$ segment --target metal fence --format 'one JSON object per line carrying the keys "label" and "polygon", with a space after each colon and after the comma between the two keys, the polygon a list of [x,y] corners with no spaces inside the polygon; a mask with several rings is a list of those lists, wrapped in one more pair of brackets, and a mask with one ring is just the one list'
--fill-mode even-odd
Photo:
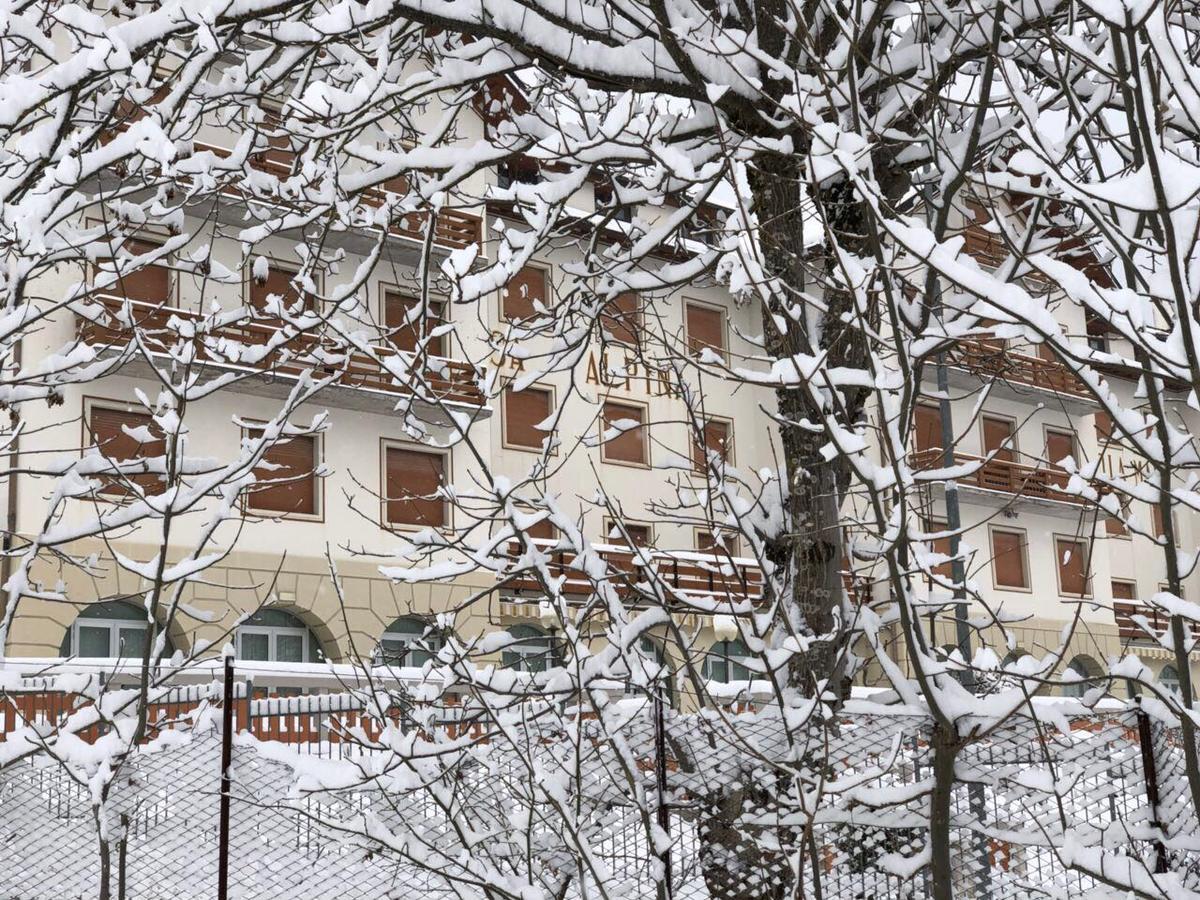
{"label": "metal fence", "polygon": [[[629,701],[618,720],[547,716],[514,725],[452,707],[431,712],[366,711],[363,696],[348,694],[253,699],[243,690],[217,714],[183,714],[129,756],[102,807],[96,806],[82,747],[65,744],[72,766],[42,751],[0,768],[0,898],[218,898],[224,871],[230,898],[400,898],[471,895],[487,879],[509,878],[561,898],[612,896],[693,900],[774,900],[790,896],[833,898],[920,898],[932,894],[927,862],[933,730],[927,716],[860,710],[818,727],[790,727],[771,710],[734,716],[678,713]],[[1101,883],[1088,869],[1095,853],[1142,873],[1168,872],[1176,884],[1196,888],[1196,819],[1183,773],[1178,733],[1132,708],[1053,721],[1018,715],[985,739],[968,742],[958,756],[949,808],[956,898],[1082,897]],[[560,784],[572,803],[570,814],[547,802],[546,784]],[[371,746],[384,732],[382,718],[397,724],[390,750]],[[224,759],[228,759],[228,821],[221,816]]]}

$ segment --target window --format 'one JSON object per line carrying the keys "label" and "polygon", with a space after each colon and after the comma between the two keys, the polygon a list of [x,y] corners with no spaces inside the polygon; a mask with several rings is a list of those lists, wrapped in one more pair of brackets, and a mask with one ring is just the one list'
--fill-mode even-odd
{"label": "window", "polygon": [[510,322],[531,318],[538,315],[537,306],[549,308],[548,275],[547,270],[534,266],[525,266],[505,284],[502,299],[502,317]]}
{"label": "window", "polygon": [[[1166,531],[1160,505],[1156,503],[1151,505],[1151,514],[1154,534],[1156,538],[1160,539],[1166,537]],[[1176,546],[1180,546],[1180,533],[1177,516],[1172,510],[1171,517],[1173,536],[1174,542]]]}
{"label": "window", "polygon": [[[247,508],[253,511],[284,515],[319,516],[319,480],[314,470],[319,466],[317,437],[313,435],[302,435],[279,439],[266,451],[259,466],[254,470],[259,484],[247,494]],[[263,433],[259,428],[248,431],[250,439],[260,439]]]}
{"label": "window", "polygon": [[1071,538],[1055,538],[1055,546],[1059,588],[1061,596],[1081,597],[1090,595],[1091,590],[1087,547],[1084,541]]}
{"label": "window", "polygon": [[732,428],[728,421],[715,419],[711,419],[703,424],[703,445],[694,440],[693,445],[693,462],[696,472],[707,472],[710,458],[714,453],[722,463],[732,462]]}
{"label": "window", "polygon": [[1088,683],[1087,679],[1093,679],[1101,676],[1102,670],[1096,662],[1086,655],[1078,655],[1070,661],[1064,675],[1064,682],[1062,686],[1062,695],[1066,697],[1081,698],[1095,685]]}
{"label": "window", "polygon": [[1111,415],[1104,411],[1095,413],[1094,427],[1097,440],[1102,444],[1109,442],[1113,439],[1113,430],[1114,424]]}
{"label": "window", "polygon": [[[89,410],[88,425],[91,437],[101,455],[114,462],[128,462],[134,460],[162,457],[166,451],[165,438],[149,413],[95,406]],[[160,493],[165,481],[161,474],[148,473],[105,477],[100,492],[107,495],[121,496],[131,493],[129,485],[136,485],[147,494]]]}
{"label": "window", "polygon": [[[930,552],[945,556],[950,556],[952,549],[949,535],[934,538],[928,541],[928,547]],[[933,576],[948,580],[953,579],[953,561],[948,560],[932,567],[930,571],[929,583],[933,585]],[[926,522],[926,531],[933,533],[944,531],[948,528],[948,524],[944,522],[931,522]]]}
{"label": "window", "polygon": [[724,310],[689,302],[685,307],[685,325],[689,352],[698,356],[705,348],[710,349],[722,356],[726,350]]}
{"label": "window", "polygon": [[735,557],[739,555],[739,545],[737,536],[730,532],[723,532],[716,534],[707,529],[696,529],[694,537],[694,545],[696,550],[702,553],[727,554]]}
{"label": "window", "polygon": [[982,446],[985,455],[994,454],[994,459],[1010,462],[1015,461],[1015,424],[1012,420],[984,415],[981,422],[982,434]]}
{"label": "window", "polygon": [[1136,585],[1133,581],[1118,580],[1114,579],[1111,583],[1111,592],[1114,600],[1118,600],[1131,602],[1136,601]]}
{"label": "window", "polygon": [[1120,516],[1105,515],[1105,530],[1107,535],[1111,537],[1128,537],[1129,534],[1124,524],[1124,518],[1129,515],[1128,501],[1123,501],[1120,510]]}
{"label": "window", "polygon": [[1159,674],[1159,681],[1164,689],[1174,692],[1178,692],[1180,688],[1180,680],[1178,670],[1173,666],[1169,664],[1163,667]]}
{"label": "window", "polygon": [[673,704],[671,678],[671,670],[663,647],[656,640],[643,635],[625,657],[632,675],[625,685],[625,694],[639,693],[647,687],[654,689],[665,689],[665,698],[668,704]]}
{"label": "window", "polygon": [[295,615],[279,609],[262,609],[247,618],[237,629],[236,636],[237,658],[241,660],[272,662],[302,662],[321,661],[323,657],[319,644],[309,629]]}
{"label": "window", "polygon": [[538,427],[552,416],[554,410],[553,393],[550,389],[528,387],[520,391],[506,389],[503,396],[503,411],[504,443],[508,446],[541,451],[548,432]]}
{"label": "window", "polygon": [[[130,603],[119,601],[106,601],[85,607],[68,630],[60,648],[60,655],[64,657],[97,658],[139,658],[144,654],[148,635],[145,611]],[[175,652],[168,642],[166,657]]]}
{"label": "window", "polygon": [[623,522],[620,527],[614,522],[606,519],[606,537],[609,542],[620,545],[626,545],[626,533],[634,546],[639,547],[648,547],[653,545],[653,531],[650,525],[637,523]]}
{"label": "window", "polygon": [[995,585],[999,588],[1029,589],[1026,535],[1023,531],[992,528],[991,533],[991,541],[993,574]]}
{"label": "window", "polygon": [[709,651],[705,659],[704,672],[706,678],[719,683],[728,683],[734,681],[748,681],[753,679],[754,675],[748,665],[751,657],[746,645],[739,639],[716,642]]}
{"label": "window", "polygon": [[[250,306],[257,312],[265,312],[270,298],[274,296],[282,298],[282,304],[285,309],[293,309],[301,299],[301,294],[293,283],[296,271],[285,268],[272,261],[266,261],[265,276],[262,272],[261,256],[255,263],[250,281],[248,300]],[[303,297],[303,308],[310,312],[315,308],[312,295],[305,293]]]}
{"label": "window", "polygon": [[602,459],[607,462],[641,465],[648,465],[648,444],[645,425],[646,411],[642,406],[613,402],[605,402],[603,409],[603,431],[615,434],[602,444]]}
{"label": "window", "polygon": [[385,449],[385,491],[384,506],[386,523],[392,525],[440,528],[448,524],[447,503],[437,494],[445,479],[446,456],[438,453],[388,445]]}
{"label": "window", "polygon": [[554,639],[539,628],[529,625],[515,625],[508,629],[508,633],[514,641],[503,650],[502,657],[504,666],[519,672],[544,672],[556,662],[555,656],[556,650]]}
{"label": "window", "polygon": [[600,317],[601,330],[613,341],[635,347],[639,345],[639,338],[642,328],[642,313],[639,296],[635,293],[627,292],[618,295],[607,303]]}
{"label": "window", "polygon": [[158,304],[169,304],[171,296],[171,273],[167,266],[156,264],[144,265],[135,269],[130,258],[143,256],[158,249],[161,244],[145,239],[130,239],[125,241],[117,259],[107,261],[115,264],[119,280],[105,291],[135,301]]}
{"label": "window", "polygon": [[1074,435],[1070,432],[1052,429],[1046,429],[1046,459],[1048,464],[1057,469],[1062,469],[1060,463],[1066,459],[1074,460],[1076,456],[1076,451]]}
{"label": "window", "polygon": [[396,349],[403,352],[416,352],[419,346],[423,346],[426,353],[438,357],[447,357],[447,336],[428,337],[429,332],[445,322],[445,305],[444,301],[429,299],[425,305],[425,315],[416,314],[421,302],[417,299],[393,290],[385,290],[383,297],[383,310],[384,326],[388,333],[388,341]]}
{"label": "window", "polygon": [[432,632],[429,623],[417,617],[407,616],[396,620],[387,628],[381,638],[376,656],[376,664],[399,667],[421,667],[433,659],[445,642],[441,635]]}
{"label": "window", "polygon": [[541,166],[537,160],[524,156],[515,156],[497,165],[497,185],[501,190],[510,188],[515,184],[537,184],[542,181]]}

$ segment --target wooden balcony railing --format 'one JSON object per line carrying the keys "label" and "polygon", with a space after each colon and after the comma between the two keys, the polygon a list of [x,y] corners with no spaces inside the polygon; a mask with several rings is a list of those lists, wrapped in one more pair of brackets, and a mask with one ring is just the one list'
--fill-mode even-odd
{"label": "wooden balcony railing", "polygon": [[[1085,505],[1090,501],[1063,492],[1071,476],[1065,471],[1056,467],[1034,466],[993,457],[970,474],[958,479],[959,485],[1031,498]],[[910,463],[917,471],[941,468],[943,464],[943,451],[939,448],[918,451],[910,455]],[[955,452],[953,461],[955,465],[982,462],[982,457]]]}
{"label": "wooden balcony railing", "polygon": [[[1150,642],[1151,638],[1140,626],[1133,621],[1133,616],[1137,615],[1144,616],[1150,626],[1160,633],[1169,627],[1170,617],[1160,609],[1135,602],[1121,601],[1113,601],[1114,618],[1118,629],[1119,637],[1123,640]],[[1190,629],[1192,638],[1200,638],[1200,623],[1184,621],[1185,629]]]}
{"label": "wooden balcony railing", "polygon": [[[649,582],[656,577],[672,589],[686,594],[714,596],[718,598],[754,599],[762,596],[762,574],[756,564],[734,558],[732,566],[727,557],[692,552],[678,553],[648,550],[649,563],[645,564],[630,548],[602,544],[595,549],[608,566],[607,580],[623,593],[631,593],[635,584]],[[565,594],[588,594],[593,592],[594,584],[575,564],[575,555],[573,551],[548,550],[551,561],[548,567],[552,578],[565,578],[562,589]],[[518,572],[506,577],[505,586],[508,590],[542,593],[541,586],[534,572]],[[509,546],[509,554],[514,560],[520,555],[520,544],[514,540]],[[546,551],[555,544],[551,541],[537,541]]]}
{"label": "wooden balcony railing", "polygon": [[[309,369],[322,373],[341,372],[336,383],[342,387],[371,389],[394,394],[412,394],[412,385],[398,382],[383,364],[389,357],[413,356],[383,345],[374,348],[379,360],[359,351],[349,351],[349,359],[343,362],[347,350],[329,337],[302,332],[286,338],[270,353],[256,363],[246,364],[235,351],[241,347],[263,347],[283,333],[281,326],[258,320],[245,320],[219,328],[202,337],[186,338],[170,322],[197,322],[203,317],[193,311],[140,301],[129,301],[134,320],[126,325],[121,318],[127,302],[122,297],[106,296],[98,298],[110,315],[110,323],[100,324],[87,320],[80,320],[80,336],[87,344],[118,348],[128,344],[135,329],[151,352],[162,352],[189,340],[194,346],[196,360],[217,365],[251,367],[276,374],[297,375]],[[477,386],[475,368],[466,362],[434,357],[426,361],[425,371],[410,376],[421,384],[423,398],[476,406],[485,402]]]}
{"label": "wooden balcony railing", "polygon": [[995,378],[1023,384],[1072,396],[1088,399],[1092,397],[1081,380],[1069,369],[1056,360],[1048,360],[1035,356],[1008,350],[1003,341],[986,339],[959,340],[948,353],[949,364],[983,378]]}

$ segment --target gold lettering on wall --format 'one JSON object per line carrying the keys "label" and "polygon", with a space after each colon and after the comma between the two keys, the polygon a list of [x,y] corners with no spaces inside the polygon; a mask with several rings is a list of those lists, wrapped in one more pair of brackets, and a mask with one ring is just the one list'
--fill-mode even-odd
{"label": "gold lettering on wall", "polygon": [[619,366],[613,363],[611,352],[601,359],[595,351],[591,351],[587,359],[586,380],[588,384],[645,394],[649,396],[678,398],[682,396],[680,388],[674,378],[674,373],[668,368],[660,369],[642,368],[634,358],[626,357]]}

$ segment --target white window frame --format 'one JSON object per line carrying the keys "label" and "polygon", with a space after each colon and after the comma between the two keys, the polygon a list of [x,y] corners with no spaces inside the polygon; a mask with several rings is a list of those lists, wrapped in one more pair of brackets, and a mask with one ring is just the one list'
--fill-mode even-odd
{"label": "white window frame", "polygon": [[80,657],[84,658],[119,658],[120,629],[139,630],[148,636],[149,630],[145,622],[133,619],[77,618],[70,627],[70,656],[79,657],[79,630],[81,626],[91,628],[105,628],[109,631],[108,654],[104,657]]}
{"label": "white window frame", "polygon": [[279,636],[300,636],[303,643],[303,658],[301,662],[311,662],[311,653],[309,633],[307,629],[287,626],[242,625],[238,627],[236,636],[237,642],[237,659],[252,662],[259,662],[263,660],[249,660],[244,657],[242,647],[242,640],[244,635],[266,635],[268,639],[268,658],[265,662],[281,662],[278,658],[277,641]]}

